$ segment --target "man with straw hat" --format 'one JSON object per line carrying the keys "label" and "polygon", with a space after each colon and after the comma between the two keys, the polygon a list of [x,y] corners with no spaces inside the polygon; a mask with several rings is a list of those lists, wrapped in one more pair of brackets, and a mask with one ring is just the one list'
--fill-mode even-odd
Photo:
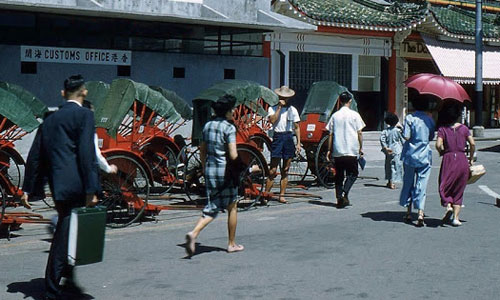
{"label": "man with straw hat", "polygon": [[[296,108],[288,104],[290,98],[294,96],[295,92],[286,85],[274,90],[279,97],[279,101],[278,105],[268,108],[268,118],[273,126],[273,138],[271,148],[271,158],[270,171],[265,190],[269,193],[274,183],[274,180],[277,175],[277,168],[282,159],[283,163],[280,168],[281,181],[280,182],[280,192],[278,201],[281,203],[288,203],[284,197],[286,188],[288,181],[288,172],[292,159],[296,153],[300,152],[301,147],[300,142],[300,133],[299,124],[300,118]],[[294,131],[297,138],[297,144],[294,146],[293,135]]]}

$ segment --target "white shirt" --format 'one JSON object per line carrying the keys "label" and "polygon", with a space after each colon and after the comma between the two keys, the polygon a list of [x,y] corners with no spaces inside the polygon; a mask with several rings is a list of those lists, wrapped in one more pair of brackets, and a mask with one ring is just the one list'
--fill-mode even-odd
{"label": "white shirt", "polygon": [[99,166],[100,169],[107,173],[109,173],[111,172],[111,168],[106,159],[104,158],[98,145],[98,138],[97,134],[94,134],[94,140],[96,157],[98,162]]}
{"label": "white shirt", "polygon": [[333,157],[348,156],[358,156],[359,152],[359,147],[358,132],[366,126],[360,115],[356,111],[352,110],[346,106],[344,106],[333,114],[326,126],[326,129],[331,133],[333,133]]}
{"label": "white shirt", "polygon": [[[296,108],[292,106],[286,107],[281,107],[280,114],[276,122],[272,124],[274,132],[292,132],[294,129],[294,123],[300,121],[300,117]],[[268,107],[268,116],[274,115],[279,106]]]}

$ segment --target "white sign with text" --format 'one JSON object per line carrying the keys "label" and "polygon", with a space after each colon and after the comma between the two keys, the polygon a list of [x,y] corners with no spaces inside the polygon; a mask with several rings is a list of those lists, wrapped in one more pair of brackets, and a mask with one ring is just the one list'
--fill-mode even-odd
{"label": "white sign with text", "polygon": [[21,62],[37,62],[60,63],[85,64],[114,65],[131,66],[131,51],[117,50],[94,49],[74,48],[46,47],[34,46],[20,46]]}

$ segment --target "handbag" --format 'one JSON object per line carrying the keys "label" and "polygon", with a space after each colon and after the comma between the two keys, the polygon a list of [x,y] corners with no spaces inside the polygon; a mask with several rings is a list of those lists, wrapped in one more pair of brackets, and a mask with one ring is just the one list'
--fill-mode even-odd
{"label": "handbag", "polygon": [[477,164],[479,165],[473,165],[469,167],[470,172],[469,173],[469,178],[467,182],[467,184],[472,184],[474,183],[485,174],[486,174],[486,170],[482,164]]}
{"label": "handbag", "polygon": [[231,187],[238,187],[243,178],[244,174],[247,169],[247,167],[243,161],[242,160],[240,156],[238,156],[236,160],[232,160],[227,157],[226,167],[225,172],[225,181],[229,184],[226,186]]}

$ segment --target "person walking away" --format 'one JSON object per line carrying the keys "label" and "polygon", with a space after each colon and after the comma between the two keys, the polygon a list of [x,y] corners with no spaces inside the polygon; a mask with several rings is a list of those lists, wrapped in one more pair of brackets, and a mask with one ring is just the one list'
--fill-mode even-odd
{"label": "person walking away", "polygon": [[[278,105],[268,108],[268,119],[272,125],[273,135],[271,149],[271,159],[269,175],[266,184],[266,192],[270,192],[273,186],[275,177],[277,176],[277,169],[282,159],[283,161],[280,170],[280,192],[278,200],[281,203],[288,203],[285,197],[286,188],[288,183],[288,173],[292,159],[296,153],[300,153],[301,147],[300,129],[299,126],[300,118],[297,109],[293,106],[289,104],[290,99],[295,95],[295,91],[286,86],[274,90],[279,97],[279,101]],[[294,146],[293,135],[294,131],[298,143]],[[263,199],[264,205],[267,201]]]}
{"label": "person walking away", "polygon": [[363,156],[362,145],[363,145],[362,130],[366,125],[357,111],[350,109],[352,102],[352,98],[351,94],[347,92],[343,92],[338,97],[341,107],[338,111],[333,114],[325,127],[329,132],[327,159],[330,160],[333,145],[333,156],[336,170],[335,177],[335,190],[337,202],[337,208],[342,208],[350,205],[349,197],[349,192],[358,177],[358,158]]}
{"label": "person walking away", "polygon": [[431,117],[426,113],[429,107],[429,96],[423,95],[416,95],[411,102],[415,112],[406,116],[404,121],[403,136],[405,140],[401,155],[404,167],[403,184],[400,196],[400,206],[407,207],[407,211],[404,217],[405,222],[412,222],[411,215],[412,205],[418,209],[417,227],[424,227],[424,211],[426,196],[426,190],[431,170],[432,158],[432,152],[429,143],[434,137],[435,124]]}
{"label": "person walking away", "polygon": [[387,187],[391,189],[396,189],[395,183],[400,183],[402,180],[403,165],[401,159],[401,153],[404,141],[402,134],[401,129],[397,127],[399,120],[395,114],[388,112],[384,120],[388,127],[381,132],[380,141],[382,147],[382,151],[385,155],[385,179],[388,180]]}
{"label": "person walking away", "polygon": [[[459,218],[464,193],[469,175],[469,166],[473,164],[474,153],[475,149],[475,142],[468,128],[459,122],[462,111],[462,104],[453,100],[445,102],[439,114],[438,121],[438,131],[436,145],[436,149],[442,157],[439,179],[439,192],[441,200],[441,205],[446,208],[443,223],[449,222],[452,215],[453,217],[451,224],[456,227],[461,225]],[[469,158],[466,157],[465,150],[467,141],[470,146],[470,151]]]}
{"label": "person walking away", "polygon": [[217,217],[220,210],[227,209],[228,213],[228,243],[227,252],[230,253],[244,250],[244,246],[236,244],[235,240],[235,236],[237,224],[237,203],[238,187],[227,183],[233,180],[225,177],[226,166],[229,159],[233,161],[238,158],[236,143],[236,127],[231,123],[233,108],[237,99],[230,95],[225,95],[212,104],[216,118],[206,123],[203,129],[202,140],[200,147],[200,157],[205,178],[208,202],[203,211],[203,215],[198,221],[193,230],[186,234],[186,241],[185,248],[189,257],[195,254],[196,240],[202,230]]}
{"label": "person walking away", "polygon": [[[26,200],[38,191],[43,191],[43,178],[47,178],[58,215],[57,226],[50,249],[45,275],[46,299],[60,299],[68,294],[81,294],[83,290],[75,283],[73,267],[68,265],[68,242],[70,215],[73,208],[86,206],[91,207],[97,204],[97,193],[99,189],[97,166],[94,141],[94,114],[88,109],[81,106],[88,92],[85,87],[83,77],[75,74],[64,81],[64,90],[60,92],[67,101],[59,110],[48,116],[40,127],[30,150],[26,165],[23,189],[26,193]],[[61,278],[65,278],[64,284],[60,284]]]}

